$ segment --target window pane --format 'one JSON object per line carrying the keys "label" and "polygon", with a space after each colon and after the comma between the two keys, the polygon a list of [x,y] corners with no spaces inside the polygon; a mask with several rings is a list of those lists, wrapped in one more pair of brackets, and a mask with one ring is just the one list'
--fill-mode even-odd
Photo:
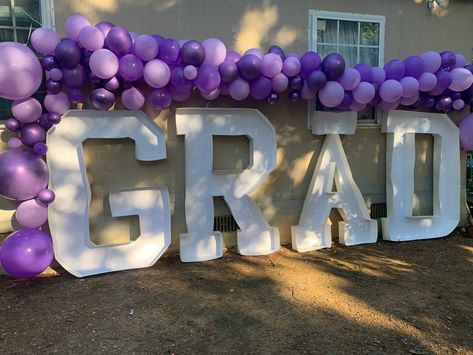
{"label": "window pane", "polygon": [[360,25],[360,40],[362,45],[379,45],[379,23],[373,23],[361,22]]}
{"label": "window pane", "polygon": [[337,20],[322,19],[318,19],[317,22],[317,42],[320,43],[337,43]]}
{"label": "window pane", "polygon": [[367,108],[361,111],[357,112],[357,117],[359,121],[366,122],[374,122],[375,120],[375,109],[371,107],[367,107]]}
{"label": "window pane", "polygon": [[14,39],[14,37],[13,30],[7,29],[0,29],[0,41],[13,41]]}
{"label": "window pane", "polygon": [[[15,14],[16,26],[20,26],[29,27],[31,23],[32,27],[38,27],[38,23],[34,21],[35,20],[41,23],[40,10],[40,2],[36,0],[15,0]],[[31,17],[34,19],[33,21]]]}
{"label": "window pane", "polygon": [[372,66],[378,66],[379,64],[379,49],[377,48],[365,48],[361,47],[360,50],[360,62],[363,63],[368,64]]}
{"label": "window pane", "polygon": [[337,50],[336,46],[332,45],[320,45],[320,43],[317,47],[317,52],[322,58],[328,54],[336,52]]}
{"label": "window pane", "polygon": [[353,67],[358,62],[357,57],[357,47],[351,46],[344,46],[340,45],[339,48],[339,53],[344,57],[346,64],[347,67]]}
{"label": "window pane", "polygon": [[[35,51],[32,46],[31,43],[31,38],[29,38],[31,35],[29,30],[17,30],[17,42],[25,44],[29,47]],[[33,32],[34,28],[32,28],[31,33]]]}
{"label": "window pane", "polygon": [[339,43],[342,44],[350,44],[354,45],[358,44],[358,22],[350,21],[340,21],[339,38]]}
{"label": "window pane", "polygon": [[12,26],[13,25],[10,5],[10,1],[2,0],[0,2],[0,25]]}

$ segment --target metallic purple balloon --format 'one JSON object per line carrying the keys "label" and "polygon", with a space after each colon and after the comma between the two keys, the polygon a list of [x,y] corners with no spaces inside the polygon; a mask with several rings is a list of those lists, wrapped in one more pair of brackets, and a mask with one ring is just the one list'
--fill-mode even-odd
{"label": "metallic purple balloon", "polygon": [[111,29],[106,36],[105,42],[110,50],[116,54],[120,56],[124,55],[130,52],[132,45],[132,39],[128,31],[122,27],[116,26]]}
{"label": "metallic purple balloon", "polygon": [[324,72],[320,71],[313,71],[309,76],[307,80],[308,85],[310,89],[314,91],[319,90],[324,88],[327,83],[327,77]]}
{"label": "metallic purple balloon", "polygon": [[58,124],[61,120],[61,115],[57,113],[52,112],[47,114],[47,121],[51,124]]}
{"label": "metallic purple balloon", "polygon": [[71,69],[75,67],[80,63],[81,57],[81,52],[79,46],[73,41],[68,39],[64,39],[56,46],[55,51],[55,56],[60,64],[67,69]]}
{"label": "metallic purple balloon", "polygon": [[39,230],[31,228],[23,228],[9,235],[3,243],[0,249],[0,262],[4,270],[10,275],[17,278],[28,278],[39,274],[45,270],[51,263],[54,257],[53,246],[50,236]]}
{"label": "metallic purple balloon", "polygon": [[47,55],[40,59],[40,61],[41,65],[44,70],[48,70],[48,71],[58,67],[59,65],[59,64],[55,56],[53,55]]}
{"label": "metallic purple balloon", "polygon": [[27,124],[22,126],[19,137],[23,143],[28,146],[33,147],[36,143],[40,142],[44,142],[46,137],[46,132],[44,128],[39,124],[35,123],[30,123],[32,124]]}
{"label": "metallic purple balloon", "polygon": [[34,144],[33,149],[34,153],[38,155],[46,155],[48,148],[46,144],[42,142],[37,142],[39,143]]}
{"label": "metallic purple balloon", "polygon": [[154,90],[149,93],[148,98],[149,103],[156,109],[158,110],[162,110],[166,109],[171,105],[172,101],[172,95],[170,91],[165,87],[163,88],[159,88]]}
{"label": "metallic purple balloon", "polygon": [[50,79],[48,79],[45,84],[47,93],[50,94],[56,94],[60,92],[62,88],[62,86],[61,82],[57,81],[54,81]]}
{"label": "metallic purple balloon", "polygon": [[114,94],[107,90],[102,88],[98,88],[100,89],[94,89],[90,94],[90,100],[93,107],[98,110],[107,110],[111,108],[115,102],[115,98]]}
{"label": "metallic purple balloon", "polygon": [[55,192],[49,189],[43,189],[41,190],[40,190],[37,196],[37,200],[42,203],[47,205],[53,202],[55,198]]}
{"label": "metallic purple balloon", "polygon": [[52,126],[52,125],[48,120],[48,114],[42,114],[39,120],[39,124],[46,130],[49,130]]}
{"label": "metallic purple balloon", "polygon": [[234,61],[229,60],[225,60],[224,62],[220,64],[218,68],[221,76],[221,81],[225,83],[229,83],[236,79],[236,78],[238,74],[238,70],[237,66]]}
{"label": "metallic purple balloon", "polygon": [[345,60],[339,53],[333,53],[328,55],[323,59],[321,67],[322,71],[326,74],[328,80],[335,80],[342,76],[345,69]]}
{"label": "metallic purple balloon", "polygon": [[456,62],[456,57],[454,53],[449,51],[443,51],[445,52],[441,52],[440,55],[442,60],[441,65],[441,69],[446,69],[455,66]]}
{"label": "metallic purple balloon", "polygon": [[17,120],[14,118],[10,118],[5,121],[5,127],[10,131],[14,132],[19,130],[21,126],[21,123]]}
{"label": "metallic purple balloon", "polygon": [[279,100],[279,95],[277,93],[273,92],[267,97],[267,102],[270,104],[274,104],[278,102]]}
{"label": "metallic purple balloon", "polygon": [[301,75],[299,74],[295,76],[290,78],[289,81],[289,86],[291,89],[299,91],[302,88],[304,81]]}
{"label": "metallic purple balloon", "polygon": [[289,96],[291,102],[295,103],[296,102],[300,100],[301,98],[300,93],[297,91],[292,91]]}
{"label": "metallic purple balloon", "polygon": [[47,186],[48,178],[48,169],[45,162],[38,156],[30,152],[19,149],[8,149],[0,154],[0,195],[12,200],[25,200],[33,198],[37,195],[39,191]]}
{"label": "metallic purple balloon", "polygon": [[31,199],[20,203],[16,211],[16,218],[19,223],[24,227],[29,228],[36,228],[40,227],[47,221],[48,217],[48,207],[35,199]]}
{"label": "metallic purple balloon", "polygon": [[189,65],[200,66],[203,62],[205,58],[205,49],[199,41],[193,40],[185,42],[180,50],[180,56],[183,64]]}
{"label": "metallic purple balloon", "polygon": [[245,55],[236,63],[240,74],[243,78],[250,81],[255,79],[261,75],[262,71],[262,66],[261,61],[256,55],[250,54]]}

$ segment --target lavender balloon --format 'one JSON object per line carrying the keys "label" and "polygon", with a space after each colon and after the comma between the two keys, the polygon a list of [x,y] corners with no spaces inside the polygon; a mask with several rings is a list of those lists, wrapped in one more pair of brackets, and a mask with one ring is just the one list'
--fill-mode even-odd
{"label": "lavender balloon", "polygon": [[280,57],[277,54],[273,53],[269,53],[265,55],[264,55],[261,62],[262,64],[262,74],[268,78],[272,78],[281,72],[283,66],[283,62]]}
{"label": "lavender balloon", "polygon": [[10,118],[5,121],[5,127],[10,131],[14,132],[19,130],[21,126],[21,123],[17,120],[14,118]]}
{"label": "lavender balloon", "polygon": [[158,44],[152,36],[144,34],[146,35],[141,35],[136,38],[133,44],[133,50],[136,55],[143,61],[147,61],[151,60],[155,58],[158,52]]}
{"label": "lavender balloon", "polygon": [[[391,80],[387,80],[380,86],[379,93],[379,94],[382,100],[387,103],[393,103],[400,100],[402,96],[403,92],[403,88],[400,82],[395,80],[389,79]],[[385,105],[386,107],[391,105]]]}
{"label": "lavender balloon", "polygon": [[379,67],[374,67],[371,69],[372,73],[372,82],[375,84],[380,85],[385,81],[386,77],[386,73],[383,68]]}
{"label": "lavender balloon", "polygon": [[165,86],[169,82],[170,78],[170,69],[166,63],[159,59],[155,59],[150,61],[145,65],[144,70],[143,76],[145,80],[148,85],[154,88],[161,88]]}
{"label": "lavender balloon", "polygon": [[43,225],[47,221],[48,217],[48,210],[47,206],[39,202],[35,199],[31,199],[20,203],[16,211],[16,218],[19,223],[24,227],[31,228],[37,228]]}
{"label": "lavender balloon", "polygon": [[50,112],[61,114],[65,113],[67,111],[70,109],[70,104],[71,104],[66,94],[62,92],[60,92],[56,94],[47,94],[44,100],[44,105],[46,109]]}
{"label": "lavender balloon", "polygon": [[420,56],[424,62],[426,72],[435,73],[440,67],[442,62],[442,58],[439,53],[438,53],[434,51],[427,51]]}
{"label": "lavender balloon", "polygon": [[461,148],[467,151],[469,151],[473,150],[473,114],[469,114],[464,118],[460,121],[459,125],[458,125],[460,133],[460,144]]}
{"label": "lavender balloon", "polygon": [[[360,72],[355,69],[351,68],[347,68],[342,75],[338,80],[338,82],[342,85],[345,90],[350,91],[354,89],[360,83],[361,77]],[[370,72],[371,74],[371,70],[370,68]]]}
{"label": "lavender balloon", "polygon": [[23,123],[30,123],[38,120],[42,113],[42,107],[38,100],[34,98],[29,97],[24,99],[19,100],[15,100],[12,104],[11,111],[14,117],[19,121]]}
{"label": "lavender balloon", "polygon": [[301,64],[298,58],[294,57],[288,57],[284,60],[283,64],[282,71],[285,75],[289,77],[297,75],[300,72],[301,68]]}
{"label": "lavender balloon", "polygon": [[105,40],[103,33],[97,27],[93,26],[84,26],[79,32],[77,38],[78,42],[85,48],[91,51],[95,51],[99,49],[103,48]]}
{"label": "lavender balloon", "polygon": [[116,26],[109,31],[105,39],[105,41],[109,49],[117,55],[121,56],[126,54],[130,52],[132,45],[132,39],[128,31],[122,27]]}
{"label": "lavender balloon", "polygon": [[138,110],[142,108],[145,102],[145,98],[141,91],[134,87],[131,87],[131,88],[124,90],[121,95],[121,101],[124,106],[128,109],[133,110]]}
{"label": "lavender balloon", "polygon": [[92,54],[89,61],[89,65],[91,70],[93,74],[102,79],[108,79],[113,77],[118,71],[119,67],[119,63],[118,59],[115,54],[111,51],[107,49],[99,49]]}
{"label": "lavender balloon", "polygon": [[237,101],[241,101],[247,98],[250,92],[250,86],[245,80],[238,78],[232,82],[229,87],[229,93],[232,98]]}
{"label": "lavender balloon", "polygon": [[419,87],[420,89],[419,81],[413,77],[411,76],[407,76],[403,78],[402,78],[400,82],[402,86],[403,90],[402,97],[406,98],[407,97],[411,97],[419,93]]}
{"label": "lavender balloon", "polygon": [[0,154],[0,195],[6,198],[20,201],[33,198],[37,195],[39,191],[47,186],[48,178],[48,170],[46,164],[41,158],[34,154],[20,149],[8,149]]}
{"label": "lavender balloon", "polygon": [[324,88],[319,91],[319,98],[322,104],[327,107],[333,108],[339,105],[342,101],[344,97],[344,90],[342,86],[338,82],[334,81],[328,81]]}
{"label": "lavender balloon", "polygon": [[216,38],[208,38],[202,42],[202,46],[204,47],[205,51],[205,58],[202,64],[207,64],[211,65],[216,66],[220,65],[225,59],[226,55],[226,48],[224,43],[220,40]]}
{"label": "lavender balloon", "polygon": [[46,28],[38,28],[32,32],[31,37],[31,43],[34,49],[43,54],[49,54],[54,53],[56,46],[60,43],[60,38],[58,34],[54,30]]}
{"label": "lavender balloon", "polygon": [[286,90],[288,86],[289,82],[288,77],[282,73],[279,73],[271,79],[272,90],[276,92],[276,93],[280,93]]}
{"label": "lavender balloon", "polygon": [[82,28],[90,25],[89,21],[84,17],[80,15],[72,15],[66,19],[64,27],[68,37],[72,40],[74,41],[76,40],[79,33]]}
{"label": "lavender balloon", "polygon": [[186,79],[190,80],[194,80],[197,76],[197,69],[196,67],[191,65],[187,65],[183,70],[183,73]]}
{"label": "lavender balloon", "polygon": [[437,83],[437,78],[434,73],[426,72],[419,77],[419,90],[423,92],[427,92],[432,90],[436,87]]}
{"label": "lavender balloon", "polygon": [[353,90],[352,95],[354,100],[358,103],[364,105],[362,104],[367,104],[372,101],[375,96],[375,89],[373,85],[367,82],[362,82]]}
{"label": "lavender balloon", "polygon": [[54,256],[53,249],[53,245],[50,237],[45,233],[36,229],[28,228],[23,228],[9,235],[3,243],[0,249],[0,262],[4,270],[10,275],[17,278],[27,278],[35,276],[44,271],[51,263]]}

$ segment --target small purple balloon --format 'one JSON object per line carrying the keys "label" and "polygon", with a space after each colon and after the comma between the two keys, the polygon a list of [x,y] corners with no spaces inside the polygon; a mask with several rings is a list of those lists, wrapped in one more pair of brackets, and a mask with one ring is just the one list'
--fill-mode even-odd
{"label": "small purple balloon", "polygon": [[171,84],[177,87],[184,87],[182,86],[188,87],[192,86],[192,82],[185,77],[183,68],[179,66],[174,68],[173,68],[171,72],[170,81]]}
{"label": "small purple balloon", "polygon": [[55,200],[55,194],[52,190],[48,189],[43,189],[39,191],[37,197],[36,197],[38,201],[39,202],[44,204],[47,205],[51,203]]}
{"label": "small purple balloon", "polygon": [[48,114],[42,114],[38,122],[46,131],[50,129],[53,125],[47,120]]}
{"label": "small purple balloon", "polygon": [[90,96],[90,101],[93,107],[98,110],[107,110],[111,108],[114,104],[115,102],[115,97],[113,93],[103,88],[99,88],[91,91]]}
{"label": "small purple balloon", "polygon": [[15,132],[19,130],[21,126],[21,124],[17,119],[13,118],[10,118],[5,121],[5,127],[10,131]]}
{"label": "small purple balloon", "polygon": [[37,195],[39,191],[47,186],[48,178],[48,169],[45,162],[38,156],[30,152],[19,149],[9,149],[0,153],[0,195],[6,198],[20,201],[33,198]]}
{"label": "small purple balloon", "polygon": [[301,98],[300,93],[297,91],[292,91],[289,96],[290,101],[294,103],[300,100]]}
{"label": "small purple balloon", "polygon": [[40,230],[31,228],[23,228],[9,235],[3,243],[0,249],[0,262],[4,270],[10,275],[17,278],[29,278],[37,275],[44,271],[51,263],[54,257],[53,246],[50,236]]}
{"label": "small purple balloon", "polygon": [[118,26],[114,26],[116,27],[111,28],[106,37],[105,40],[108,48],[118,56],[122,56],[130,52],[132,45],[132,39],[129,32],[125,28]]}
{"label": "small purple balloon", "polygon": [[158,51],[158,57],[165,62],[169,64],[177,61],[179,57],[180,49],[179,43],[176,40],[172,39],[165,39],[160,43]]}
{"label": "small purple balloon", "polygon": [[148,98],[149,103],[156,109],[158,110],[162,110],[166,109],[171,105],[172,101],[172,95],[170,91],[165,87],[163,88],[159,88],[154,90],[149,93]]}
{"label": "small purple balloon", "polygon": [[186,79],[190,80],[194,80],[197,76],[197,69],[195,66],[191,65],[187,65],[183,70],[183,73]]}
{"label": "small purple balloon", "polygon": [[452,107],[457,111],[462,111],[465,106],[465,102],[461,99],[457,99],[453,101]]}
{"label": "small purple balloon", "polygon": [[39,156],[46,155],[48,148],[46,144],[42,142],[37,142],[39,143],[34,144],[33,149],[34,153]]}
{"label": "small purple balloon", "polygon": [[47,120],[49,123],[54,125],[60,123],[61,119],[61,114],[56,113],[52,112],[47,114]]}
{"label": "small purple balloon", "polygon": [[10,149],[16,149],[21,147],[22,145],[22,143],[20,139],[16,137],[13,137],[9,139],[7,144]]}
{"label": "small purple balloon", "polygon": [[79,46],[73,41],[69,39],[64,39],[55,47],[55,56],[59,63],[64,67],[68,69],[71,69],[75,67],[80,63],[81,57],[81,52]]}
{"label": "small purple balloon", "polygon": [[273,104],[277,103],[279,100],[279,95],[277,93],[273,92],[266,98],[268,99],[266,99],[268,103],[272,105]]}
{"label": "small purple balloon", "polygon": [[83,67],[80,65],[77,66],[71,69],[64,69],[63,72],[63,76],[62,83],[67,87],[73,89],[78,89],[82,87],[85,81],[85,73]]}
{"label": "small purple balloon", "polygon": [[16,211],[16,218],[19,223],[24,227],[29,228],[37,228],[43,225],[47,221],[48,217],[48,210],[47,206],[39,202],[35,199],[31,199],[20,203]]}
{"label": "small purple balloon", "polygon": [[45,84],[46,90],[48,94],[56,94],[61,91],[62,87],[62,86],[61,82],[57,81],[54,81],[50,79],[48,79]]}
{"label": "small purple balloon", "polygon": [[302,75],[299,74],[290,78],[289,79],[289,87],[294,90],[299,91],[301,90],[304,83],[304,79],[303,79]]}
{"label": "small purple balloon", "polygon": [[114,91],[120,88],[120,82],[116,76],[115,76],[106,81],[106,82],[104,86],[107,90],[112,91]]}
{"label": "small purple balloon", "polygon": [[180,50],[180,55],[182,63],[186,65],[201,66],[205,58],[206,52],[205,54],[205,49],[201,43],[195,40],[192,40],[185,42]]}
{"label": "small purple balloon", "polygon": [[237,63],[238,70],[241,76],[245,79],[250,81],[255,79],[260,76],[262,71],[262,67],[261,60],[256,56],[252,54],[248,54],[241,57],[241,58]]}
{"label": "small purple balloon", "polygon": [[321,67],[322,71],[326,74],[328,80],[336,80],[342,76],[345,69],[345,60],[339,53],[333,53],[326,56],[322,61]]}
{"label": "small purple balloon", "polygon": [[46,137],[46,132],[44,128],[40,125],[36,123],[32,123],[30,124],[26,124],[21,127],[19,136],[23,144],[32,147],[39,142],[44,142]]}
{"label": "small purple balloon", "polygon": [[320,56],[316,53],[312,51],[307,51],[309,52],[304,53],[301,58],[300,60],[301,66],[301,71],[303,75],[307,77],[310,73],[314,71],[319,69],[321,65],[321,60]]}

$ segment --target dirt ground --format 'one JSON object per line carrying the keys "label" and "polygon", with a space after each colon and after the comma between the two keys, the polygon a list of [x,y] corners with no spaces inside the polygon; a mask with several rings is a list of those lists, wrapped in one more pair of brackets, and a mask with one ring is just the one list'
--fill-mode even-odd
{"label": "dirt ground", "polygon": [[359,353],[426,354],[473,353],[473,240],[458,234],[444,239],[404,243],[392,243],[347,247],[337,245],[330,249],[301,254],[284,247],[275,255],[260,257],[242,257],[229,250],[222,259],[208,262],[183,264],[176,255],[162,258],[152,268],[77,279],[58,267],[28,281],[14,280],[5,275],[0,275],[0,354],[228,354],[253,354]]}

